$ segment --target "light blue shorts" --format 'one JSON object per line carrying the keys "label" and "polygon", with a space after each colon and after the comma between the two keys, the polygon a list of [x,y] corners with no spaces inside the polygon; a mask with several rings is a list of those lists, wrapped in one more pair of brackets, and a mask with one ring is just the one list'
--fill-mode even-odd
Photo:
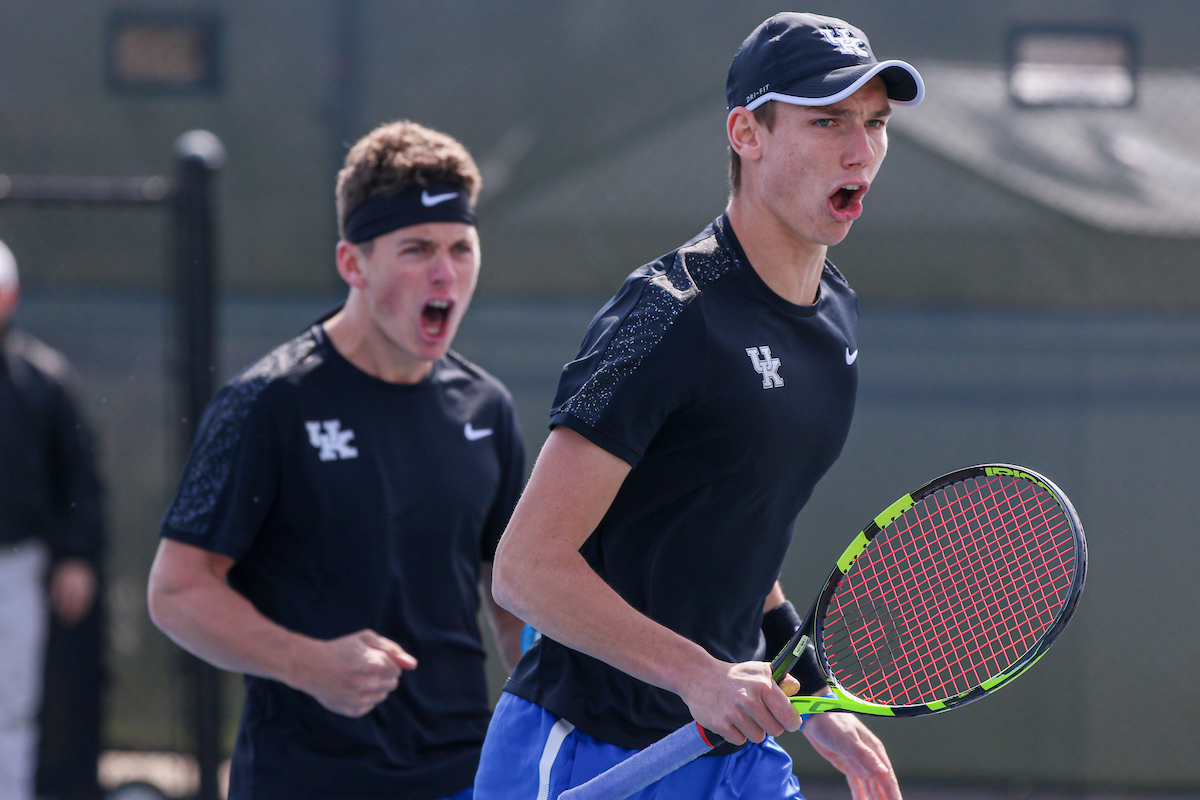
{"label": "light blue shorts", "polygon": [[[568,788],[576,787],[636,752],[597,740],[577,730],[565,720],[559,720],[543,708],[506,692],[502,695],[489,726],[474,787],[474,800],[552,800]],[[770,736],[762,744],[751,744],[727,756],[700,758],[629,798],[637,800],[803,800],[798,782],[792,772],[791,758]]]}

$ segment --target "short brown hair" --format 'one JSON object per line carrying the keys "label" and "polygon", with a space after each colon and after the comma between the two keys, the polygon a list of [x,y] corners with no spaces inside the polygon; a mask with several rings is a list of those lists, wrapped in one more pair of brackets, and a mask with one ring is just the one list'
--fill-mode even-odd
{"label": "short brown hair", "polygon": [[[752,112],[757,122],[768,131],[772,131],[776,120],[777,106],[777,101],[771,100],[758,107]],[[730,146],[729,182],[731,193],[736,194],[740,186],[741,170],[741,158]]]}
{"label": "short brown hair", "polygon": [[401,120],[378,126],[352,146],[337,177],[336,198],[339,236],[345,237],[345,219],[352,211],[372,196],[412,185],[425,186],[432,182],[442,182],[460,186],[469,192],[472,204],[476,201],[482,184],[480,173],[473,159],[465,147],[451,136],[407,120]]}

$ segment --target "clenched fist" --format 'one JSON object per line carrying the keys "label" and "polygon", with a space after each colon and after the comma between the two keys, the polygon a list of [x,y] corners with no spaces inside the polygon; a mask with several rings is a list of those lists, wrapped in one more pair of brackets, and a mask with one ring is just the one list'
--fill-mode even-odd
{"label": "clenched fist", "polygon": [[417,660],[396,643],[368,629],[328,641],[306,640],[301,652],[296,653],[294,677],[288,684],[312,696],[326,708],[336,713],[351,717],[360,717],[368,713],[396,689],[403,672],[417,668]]}

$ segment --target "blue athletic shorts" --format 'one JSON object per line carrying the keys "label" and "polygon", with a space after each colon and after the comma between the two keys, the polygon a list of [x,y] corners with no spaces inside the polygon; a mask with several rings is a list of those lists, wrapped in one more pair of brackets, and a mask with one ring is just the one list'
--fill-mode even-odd
{"label": "blue athletic shorts", "polygon": [[[577,730],[568,721],[558,719],[539,706],[506,692],[502,695],[489,726],[474,787],[474,800],[552,800],[567,789],[581,784],[636,752],[597,740]],[[700,758],[629,798],[641,800],[803,800],[788,754],[769,736],[762,744],[751,744],[728,756]]]}

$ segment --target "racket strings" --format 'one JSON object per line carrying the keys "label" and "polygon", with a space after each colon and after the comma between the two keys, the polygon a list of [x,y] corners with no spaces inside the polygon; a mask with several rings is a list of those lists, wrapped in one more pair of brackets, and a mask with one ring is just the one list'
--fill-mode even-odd
{"label": "racket strings", "polygon": [[[950,568],[947,575],[936,576],[931,582],[933,592],[953,599],[967,597],[975,602],[968,605],[952,601],[949,606],[950,619],[931,619],[916,615],[917,622],[927,628],[931,634],[930,641],[935,643],[936,649],[930,661],[900,664],[900,670],[920,675],[924,672],[927,682],[937,675],[928,669],[929,663],[938,662],[945,664],[944,669],[961,668],[962,656],[946,650],[945,643],[948,639],[946,626],[963,615],[979,615],[978,597],[972,597],[972,587],[978,593],[979,578],[967,572],[952,558],[947,560]],[[898,635],[893,613],[881,615],[886,639],[894,641]],[[881,651],[877,640],[867,642],[877,654]],[[887,646],[888,654],[896,657],[897,649],[894,643]],[[913,609],[902,609],[902,613],[913,616]],[[897,655],[905,656],[906,652],[900,649]],[[891,673],[895,673],[897,665],[893,663]],[[990,566],[985,562],[980,566],[985,569]],[[908,653],[908,661],[912,662],[912,654]],[[946,556],[935,551],[934,556]],[[967,644],[978,644],[971,641],[969,636]],[[995,596],[990,599],[995,603]],[[953,579],[949,583],[947,577]]]}
{"label": "racket strings", "polygon": [[[956,653],[949,650],[946,645],[954,641],[952,630],[933,628],[931,639],[936,645],[935,657],[949,670],[967,668],[966,658],[973,653],[982,657],[990,673],[1001,666],[987,659],[1019,648],[1025,631],[1008,628],[1021,621],[1021,616],[1012,612],[1017,603],[1027,599],[1034,604],[1048,600],[1038,594],[1038,588],[1026,582],[983,582],[979,574],[989,575],[1009,563],[1017,565],[1013,574],[1023,577],[1045,570],[1046,562],[1037,563],[1036,559],[1045,553],[1029,551],[1026,539],[996,540],[991,549],[981,547],[979,542],[967,539],[962,550],[948,554],[950,574],[957,578],[953,585],[932,586],[950,598],[951,623],[963,617],[985,618],[988,613],[998,614],[995,628],[991,629],[992,638],[984,638],[980,627],[967,628],[962,650]],[[969,517],[970,510],[962,508],[957,499],[949,505],[950,519],[939,519],[937,514],[931,516],[932,523],[941,525],[960,524]],[[906,663],[904,667],[915,674],[928,671],[928,664]],[[964,675],[976,685],[992,675]],[[1023,597],[1028,591],[1036,595],[1031,598]],[[1013,509],[1007,508],[1004,513],[1014,514]],[[905,653],[911,661],[913,653]],[[965,602],[953,603],[964,598]]]}
{"label": "racket strings", "polygon": [[[930,639],[941,652],[934,652],[931,661],[903,665],[904,669],[915,674],[923,672],[929,677],[928,663],[943,662],[946,669],[960,668],[963,657],[961,653],[955,658],[953,652],[946,652],[945,641],[948,642],[946,624],[951,624],[962,615],[980,615],[978,594],[979,584],[978,576],[963,571],[956,559],[950,557],[947,561],[949,567],[948,574],[935,576],[931,583],[934,593],[957,599],[965,597],[972,601],[969,605],[951,602],[948,608],[951,612],[950,619],[939,620],[916,617],[918,623],[928,626],[932,634]],[[952,503],[948,509],[952,518],[963,518],[964,512],[959,503]],[[888,614],[883,629],[895,630],[894,614]],[[945,526],[948,520],[939,518],[935,513],[929,521],[935,524]],[[985,560],[980,563],[979,569],[986,570],[994,566]],[[933,550],[934,557],[946,558],[946,554]],[[968,637],[967,644],[977,643],[970,640],[977,637]],[[994,591],[991,601],[995,606],[996,599]],[[905,609],[904,613],[912,615],[912,609]],[[1011,559],[1013,554],[1001,554]],[[972,583],[975,591],[971,593]],[[910,661],[913,654],[908,653]],[[947,576],[953,580],[947,581]],[[901,650],[900,655],[906,654]]]}
{"label": "racket strings", "polygon": [[1024,480],[996,476],[955,483],[921,500],[878,535],[855,563],[832,597],[824,621],[825,650],[833,676],[847,689],[861,698],[888,705],[913,705],[954,697],[1007,670],[1032,649],[1053,624],[1069,594],[1074,568],[1074,537],[1067,517],[1051,494]]}
{"label": "racket strings", "polygon": [[[913,661],[914,652],[900,651],[909,663],[901,663],[898,668],[919,677],[924,676],[926,684],[931,683],[941,673],[929,669],[930,664],[940,664],[943,672],[964,668],[963,661],[973,652],[977,656],[995,655],[995,642],[980,639],[978,629],[969,629],[957,652],[946,647],[954,632],[947,628],[965,615],[978,617],[987,612],[988,607],[1004,610],[1012,602],[1005,602],[997,589],[1002,584],[982,585],[978,575],[995,569],[996,558],[1019,559],[1020,555],[1011,552],[995,554],[972,552],[967,548],[966,552],[948,555],[934,551],[933,556],[946,558],[948,567],[947,575],[936,576],[931,585],[934,594],[947,597],[949,616],[939,620],[916,617],[917,622],[928,627],[935,648],[929,661]],[[948,509],[951,519],[938,519],[935,513],[930,521],[943,526],[952,521],[961,521],[966,512],[956,501]],[[961,561],[973,557],[979,560],[973,574],[963,569]],[[1000,644],[1004,645],[1005,631],[1001,626],[993,632]],[[970,685],[989,675],[968,675],[964,677]],[[996,665],[988,665],[989,671],[996,669]],[[1011,587],[1020,586],[1014,582]]]}

